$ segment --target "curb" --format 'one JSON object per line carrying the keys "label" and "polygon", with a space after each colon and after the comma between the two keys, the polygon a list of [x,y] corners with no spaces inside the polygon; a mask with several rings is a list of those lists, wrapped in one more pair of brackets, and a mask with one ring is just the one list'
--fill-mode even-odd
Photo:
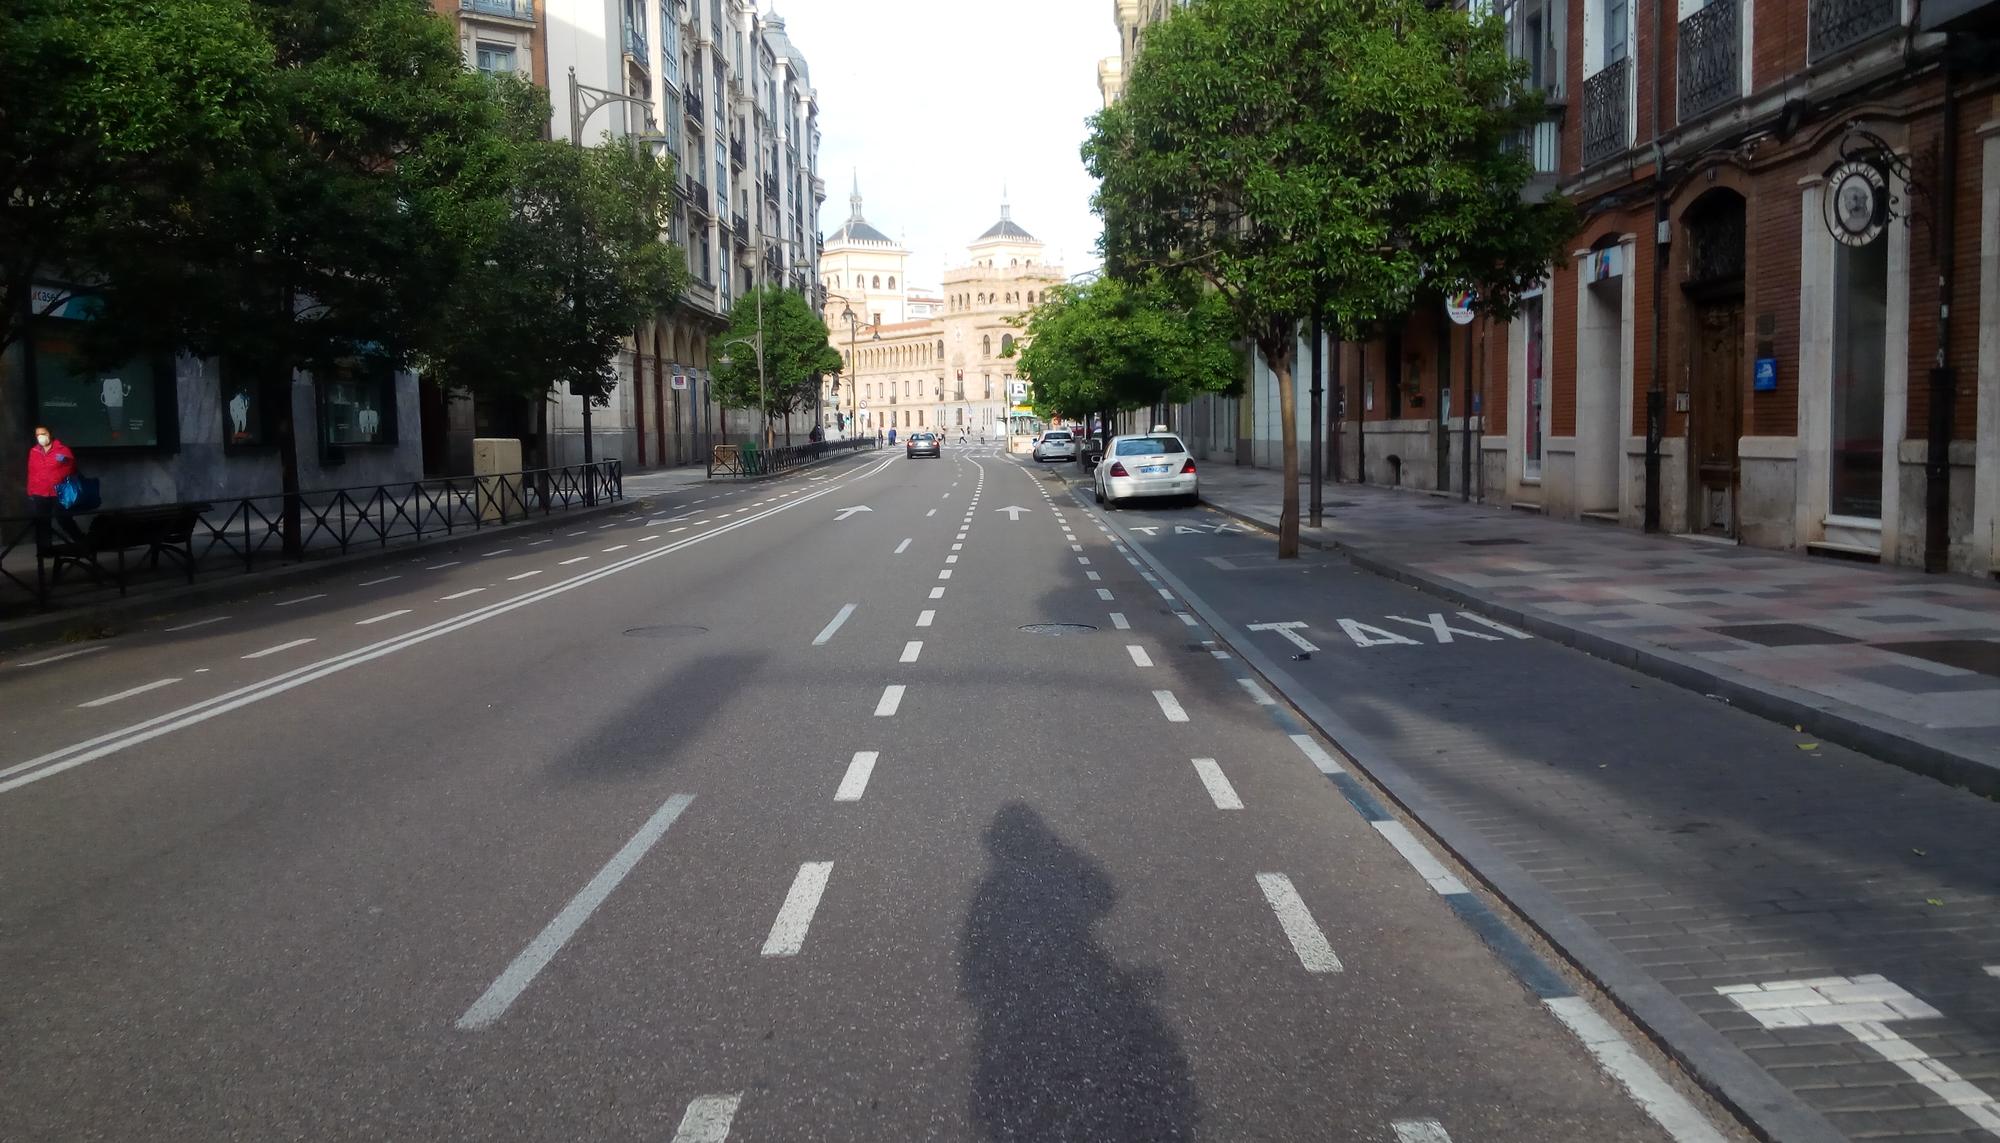
{"label": "curb", "polygon": [[[1426,787],[1375,743],[1312,694],[1205,603],[1143,547],[1127,540],[1127,547],[1148,564],[1239,658],[1297,710],[1314,729],[1337,747],[1425,831],[1578,971],[1595,984],[1653,1043],[1760,1138],[1775,1143],[1846,1143],[1846,1137],[1704,1020],[1661,983],[1640,968],[1527,873],[1431,796]],[[1269,529],[1253,518],[1210,504],[1227,515],[1265,531]]]}
{"label": "curb", "polygon": [[[1300,536],[1301,545],[1341,553],[1359,568],[1480,612],[1549,640],[1707,697],[1716,698],[1746,712],[1780,724],[1800,726],[1817,737],[1897,767],[1989,797],[2000,797],[2000,768],[1933,740],[1923,729],[1833,709],[1833,701],[1796,688],[1760,681],[1731,667],[1573,627],[1536,613],[1494,602],[1434,576],[1337,541],[1322,541]],[[1273,530],[1270,522],[1204,498],[1202,503],[1228,517],[1267,533]]]}
{"label": "curb", "polygon": [[0,625],[0,652],[10,652],[57,640],[75,628],[88,625],[120,627],[183,610],[239,598],[285,586],[309,584],[354,569],[396,560],[414,551],[448,552],[474,542],[489,540],[557,522],[592,519],[622,510],[633,511],[643,497],[630,497],[599,505],[579,508],[515,523],[467,530],[423,540],[278,566],[132,597],[111,600],[97,605],[53,612]]}

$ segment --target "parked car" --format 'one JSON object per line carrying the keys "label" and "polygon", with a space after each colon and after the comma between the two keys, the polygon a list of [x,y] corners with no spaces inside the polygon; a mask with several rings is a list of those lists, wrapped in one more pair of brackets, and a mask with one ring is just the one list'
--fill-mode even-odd
{"label": "parked car", "polygon": [[1077,455],[1077,443],[1071,431],[1067,429],[1050,429],[1044,433],[1034,447],[1033,456],[1036,461],[1075,460]]}
{"label": "parked car", "polygon": [[910,435],[906,440],[906,458],[915,458],[921,456],[941,458],[941,447],[939,437],[933,432],[918,432]]}
{"label": "parked car", "polygon": [[1110,439],[1104,456],[1094,471],[1094,491],[1097,502],[1113,508],[1138,497],[1175,497],[1191,505],[1199,500],[1197,466],[1178,436],[1164,431],[1149,434],[1120,436]]}

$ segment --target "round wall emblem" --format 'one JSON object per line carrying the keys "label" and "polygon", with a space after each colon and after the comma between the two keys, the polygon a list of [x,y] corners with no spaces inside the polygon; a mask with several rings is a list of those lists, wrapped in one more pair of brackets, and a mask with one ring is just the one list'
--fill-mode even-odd
{"label": "round wall emblem", "polygon": [[1835,167],[1828,178],[1824,210],[1827,227],[1835,239],[1849,246],[1864,246],[1875,240],[1885,228],[1889,214],[1887,176],[1878,166],[1862,160],[1848,160]]}

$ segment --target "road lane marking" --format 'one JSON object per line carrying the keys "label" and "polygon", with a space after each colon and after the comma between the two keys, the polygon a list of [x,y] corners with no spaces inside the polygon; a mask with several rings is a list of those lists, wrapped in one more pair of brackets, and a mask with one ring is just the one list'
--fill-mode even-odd
{"label": "road lane marking", "polygon": [[1170,722],[1185,723],[1189,721],[1187,714],[1171,691],[1165,690],[1155,690],[1153,694],[1163,714]]}
{"label": "road lane marking", "polygon": [[1297,748],[1324,774],[1344,773],[1344,768],[1310,736],[1303,734],[1292,734],[1288,736]]}
{"label": "road lane marking", "polygon": [[1396,1136],[1397,1143],[1452,1143],[1450,1136],[1439,1122],[1434,1120],[1410,1120],[1392,1122],[1392,1129]]}
{"label": "road lane marking", "polygon": [[1188,612],[1176,612],[1177,617],[1187,626],[1191,628],[1198,627],[1198,622],[1194,615]]}
{"label": "road lane marking", "polygon": [[1153,663],[1144,647],[1139,645],[1127,645],[1127,650],[1135,666],[1142,667],[1151,667]]}
{"label": "road lane marking", "polygon": [[934,517],[937,511],[934,507],[926,512],[926,517]]}
{"label": "road lane marking", "polygon": [[440,601],[452,601],[468,597],[472,595],[480,593],[486,590],[483,586],[451,594],[440,598]]}
{"label": "road lane marking", "polygon": [[12,666],[18,668],[27,668],[51,664],[103,650],[105,646],[102,644],[59,653],[30,661],[17,663]]}
{"label": "road lane marking", "polygon": [[1077,559],[1079,565],[1088,566],[1091,562],[1088,557],[1078,556]]}
{"label": "road lane marking", "polygon": [[962,551],[963,543],[953,543],[951,550],[955,552]]}
{"label": "road lane marking", "polygon": [[660,536],[649,534],[639,538],[640,542],[651,542],[657,540]]}
{"label": "road lane marking", "polygon": [[483,553],[483,558],[490,558],[509,553],[514,549],[511,548],[502,548]]}
{"label": "road lane marking", "polygon": [[894,554],[900,555],[906,552],[913,542],[913,538],[904,538],[895,549]]}
{"label": "road lane marking", "polygon": [[1273,909],[1282,928],[1304,968],[1311,973],[1340,973],[1343,966],[1288,876],[1280,873],[1258,873],[1256,878],[1265,898]]}
{"label": "road lane marking", "polygon": [[424,570],[441,570],[459,565],[460,561],[449,561],[444,563],[429,566]]}
{"label": "road lane marking", "polygon": [[537,569],[511,576],[506,578],[508,582],[516,582],[537,576],[543,573],[541,569]]}
{"label": "road lane marking", "polygon": [[355,586],[362,587],[374,586],[402,578],[402,575],[393,575],[361,582]]}
{"label": "road lane marking", "polygon": [[769,957],[787,957],[799,954],[830,876],[833,862],[805,862],[800,868],[762,948],[762,955]]}
{"label": "road lane marking", "polygon": [[875,710],[875,716],[880,717],[891,717],[897,713],[906,690],[906,685],[897,684],[886,686]]}
{"label": "road lane marking", "polygon": [[1244,808],[1242,801],[1220,768],[1216,760],[1211,758],[1193,758],[1192,763],[1216,807],[1225,810],[1239,810]]}
{"label": "road lane marking", "polygon": [[905,645],[899,659],[899,663],[913,663],[918,661],[923,645],[923,641],[908,641]]}
{"label": "road lane marking", "polygon": [[945,588],[942,587],[935,587],[931,589],[928,598],[935,600],[943,598]]}
{"label": "road lane marking", "polygon": [[371,625],[412,613],[410,609],[398,609],[356,622],[357,626]]}
{"label": "road lane marking", "polygon": [[1073,543],[1069,545],[1073,552],[1082,552],[1084,548],[1079,544]]}
{"label": "road lane marking", "polygon": [[952,578],[953,574],[951,569],[940,570],[938,577],[941,580],[948,580]]}
{"label": "road lane marking", "polygon": [[928,627],[932,626],[936,615],[936,610],[922,610],[916,622],[915,626],[920,627]]}
{"label": "road lane marking", "polygon": [[457,1021],[459,1030],[481,1030],[500,1018],[638,863],[663,836],[695,798],[688,794],[672,795],[524,949]]}
{"label": "road lane marking", "polygon": [[675,534],[687,531],[689,527],[685,526],[681,526],[669,530],[669,534]]}
{"label": "road lane marking", "polygon": [[672,1143],[726,1143],[734,1117],[741,1103],[742,1093],[711,1095],[699,1097],[690,1103],[672,1139]]}
{"label": "road lane marking", "polygon": [[609,554],[624,550],[630,546],[629,544],[619,544],[602,550],[603,554]]}
{"label": "road lane marking", "polygon": [[956,564],[960,558],[958,555],[955,554],[946,556],[946,564]]}
{"label": "road lane marking", "polygon": [[1095,582],[1101,582],[1101,575],[1095,571],[1086,571],[1086,577],[1088,581]]}
{"label": "road lane marking", "polygon": [[313,638],[308,637],[294,640],[241,656],[245,660],[254,660],[259,659],[317,641]]}
{"label": "road lane marking", "polygon": [[[218,616],[210,618],[187,623],[164,629],[166,633],[173,633],[185,631],[225,621],[233,617],[230,616]],[[86,652],[79,651],[72,654],[81,654]],[[401,577],[388,577],[392,579]],[[43,660],[44,663],[51,660]],[[33,664],[22,664],[25,665],[35,665]],[[89,650],[94,650],[97,648],[92,648]],[[369,586],[365,584],[363,586]]]}
{"label": "road lane marking", "polygon": [[854,755],[835,796],[835,802],[853,802],[861,799],[880,754],[874,751],[858,751]]}
{"label": "road lane marking", "polygon": [[857,604],[850,603],[842,606],[833,618],[818,634],[813,641],[814,646],[826,645],[857,609]]}
{"label": "road lane marking", "polygon": [[1257,705],[1264,706],[1275,705],[1275,700],[1253,680],[1246,678],[1238,678],[1236,681],[1248,694]]}
{"label": "road lane marking", "polygon": [[1130,630],[1130,624],[1126,617],[1123,613],[1115,612],[1111,612],[1110,617],[1116,630]]}
{"label": "road lane marking", "polygon": [[326,597],[326,593],[316,593],[310,595],[274,604],[273,607],[289,607],[298,604]]}
{"label": "road lane marking", "polygon": [[157,680],[106,696],[78,704],[79,709],[99,708],[135,696],[176,684],[182,680],[176,676]]}
{"label": "road lane marking", "polygon": [[1543,1004],[1572,1031],[1597,1060],[1600,1067],[1620,1083],[1637,1103],[1678,1143],[1724,1143],[1724,1138],[1704,1116],[1643,1060],[1623,1038],[1579,996],[1545,997]]}
{"label": "road lane marking", "polygon": [[1158,594],[1164,599],[1172,601],[1173,597],[1172,592],[1163,587],[1158,589]]}
{"label": "road lane marking", "polygon": [[567,566],[586,561],[591,558],[587,556],[579,556],[568,559],[559,562],[559,566]]}
{"label": "road lane marking", "polygon": [[1469,889],[1422,846],[1403,823],[1393,820],[1375,820],[1370,823],[1425,880],[1435,892],[1445,896],[1467,893]]}
{"label": "road lane marking", "polygon": [[1114,597],[1112,593],[1109,589],[1101,588],[1097,588],[1097,594],[1101,601],[1111,601]]}

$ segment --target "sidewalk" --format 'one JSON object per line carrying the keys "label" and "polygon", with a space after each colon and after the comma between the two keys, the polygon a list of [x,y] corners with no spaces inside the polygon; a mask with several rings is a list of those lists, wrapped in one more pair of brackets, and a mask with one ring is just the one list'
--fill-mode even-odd
{"label": "sidewalk", "polygon": [[[1365,568],[1458,601],[1536,633],[1889,761],[1988,794],[2000,794],[2000,587],[1978,581],[1637,532],[1609,525],[1571,523],[1419,493],[1331,483],[1324,491],[1324,528],[1301,527],[1301,543],[1340,550]],[[1214,508],[1260,527],[1275,529],[1281,502],[1281,473],[1213,464],[1202,469],[1203,498]]]}

